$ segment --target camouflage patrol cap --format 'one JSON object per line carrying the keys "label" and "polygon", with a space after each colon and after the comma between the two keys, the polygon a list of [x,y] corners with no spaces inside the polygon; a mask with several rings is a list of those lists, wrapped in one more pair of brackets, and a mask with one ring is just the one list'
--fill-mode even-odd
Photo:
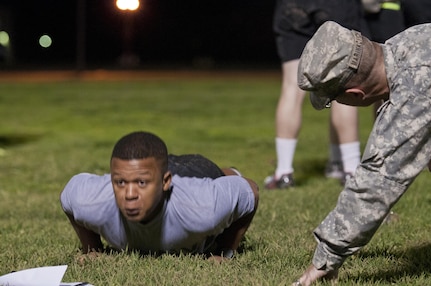
{"label": "camouflage patrol cap", "polygon": [[345,85],[348,81],[358,69],[362,54],[362,34],[353,30],[349,30],[332,21],[328,21],[321,25],[321,26],[305,46],[300,59],[298,71],[298,84],[301,89],[311,91],[310,96],[311,103],[315,109],[320,110],[326,107],[330,107],[330,102],[343,92]]}

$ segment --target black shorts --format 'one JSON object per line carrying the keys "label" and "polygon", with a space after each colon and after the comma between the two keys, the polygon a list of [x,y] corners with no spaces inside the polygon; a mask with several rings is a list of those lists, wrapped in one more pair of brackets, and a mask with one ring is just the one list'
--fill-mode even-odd
{"label": "black shorts", "polygon": [[274,13],[273,28],[276,38],[277,51],[282,62],[299,59],[302,52],[307,42],[317,30],[325,21],[332,20],[350,29],[354,29],[360,31],[364,29],[365,25],[363,17],[362,5],[361,0],[277,0]]}
{"label": "black shorts", "polygon": [[371,36],[371,40],[376,42],[383,43],[388,39],[397,34],[405,29],[403,11],[399,10],[381,9],[380,12],[366,15],[365,18],[369,28]]}
{"label": "black shorts", "polygon": [[178,155],[168,154],[168,168],[170,172],[174,175],[178,175],[182,177],[196,177],[200,178],[209,177],[214,179],[224,175],[223,171],[214,163],[210,160],[206,158],[201,155],[197,154]]}
{"label": "black shorts", "polygon": [[402,8],[403,13],[404,11],[404,17],[406,26],[408,27],[419,24],[427,23],[431,22],[431,1],[427,0],[401,0]]}

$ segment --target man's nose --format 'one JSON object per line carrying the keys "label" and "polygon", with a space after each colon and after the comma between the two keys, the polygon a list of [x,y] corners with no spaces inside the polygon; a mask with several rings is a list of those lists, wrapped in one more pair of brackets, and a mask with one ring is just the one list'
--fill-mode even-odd
{"label": "man's nose", "polygon": [[126,199],[129,200],[133,200],[138,198],[138,192],[135,187],[134,184],[128,184],[126,191]]}

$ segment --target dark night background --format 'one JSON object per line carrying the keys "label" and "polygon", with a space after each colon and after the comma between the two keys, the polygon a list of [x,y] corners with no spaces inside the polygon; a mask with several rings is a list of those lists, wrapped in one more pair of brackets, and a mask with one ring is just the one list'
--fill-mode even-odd
{"label": "dark night background", "polygon": [[[126,17],[129,17],[132,34],[131,51],[140,58],[140,62],[133,67],[164,67],[175,66],[215,68],[220,67],[255,67],[278,66],[278,59],[275,48],[272,27],[272,17],[275,0],[140,0],[140,9],[129,13],[118,10],[113,0],[0,0],[0,29],[8,31],[11,41],[11,60],[9,64],[1,64],[10,68],[36,67],[40,68],[61,67],[68,68],[77,66],[79,51],[77,42],[82,44],[81,59],[85,59],[85,68],[117,67],[118,61],[124,50],[124,32]],[[38,45],[38,38],[45,33],[52,37],[53,43],[50,48],[43,48]],[[79,42],[78,23],[85,24],[85,35]]]}

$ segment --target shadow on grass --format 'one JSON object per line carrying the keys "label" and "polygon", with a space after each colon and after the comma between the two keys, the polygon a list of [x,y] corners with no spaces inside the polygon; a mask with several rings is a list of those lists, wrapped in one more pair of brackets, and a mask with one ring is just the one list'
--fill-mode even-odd
{"label": "shadow on grass", "polygon": [[35,141],[42,137],[42,135],[38,134],[7,134],[3,135],[0,135],[0,147],[8,147],[23,144],[30,142]]}
{"label": "shadow on grass", "polygon": [[[135,254],[139,255],[142,258],[148,258],[150,257],[155,258],[164,256],[168,255],[169,256],[173,256],[178,257],[186,255],[187,256],[200,256],[203,258],[210,258],[213,254],[212,252],[204,253],[191,253],[180,251],[171,251],[173,252],[165,251],[150,251],[128,250],[123,251],[115,249],[108,246],[104,249],[104,253],[108,255],[117,255],[123,253],[130,254],[128,255]],[[252,251],[256,250],[254,243],[250,241],[247,237],[244,237],[241,242],[236,252],[239,256],[246,251]]]}
{"label": "shadow on grass", "polygon": [[325,167],[326,163],[326,159],[310,159],[308,160],[300,160],[295,163],[295,171],[294,176],[295,184],[299,186],[301,185],[305,185],[312,179],[320,177],[324,177]]}
{"label": "shadow on grass", "polygon": [[361,258],[385,257],[389,260],[394,260],[394,267],[383,269],[377,269],[376,272],[370,273],[365,272],[360,274],[360,277],[350,277],[353,279],[360,279],[363,281],[368,281],[372,282],[383,281],[391,283],[395,283],[401,279],[407,277],[414,279],[424,274],[431,274],[431,243],[420,245],[405,250],[393,251],[389,252],[385,250],[373,251],[364,251],[356,255]]}
{"label": "shadow on grass", "polygon": [[[294,181],[296,186],[306,185],[310,180],[316,178],[320,177],[324,177],[325,170],[326,164],[326,159],[314,158],[315,159],[310,159],[296,160],[294,163]],[[269,162],[275,170],[276,164],[276,160]],[[268,175],[274,175],[272,173]]]}

